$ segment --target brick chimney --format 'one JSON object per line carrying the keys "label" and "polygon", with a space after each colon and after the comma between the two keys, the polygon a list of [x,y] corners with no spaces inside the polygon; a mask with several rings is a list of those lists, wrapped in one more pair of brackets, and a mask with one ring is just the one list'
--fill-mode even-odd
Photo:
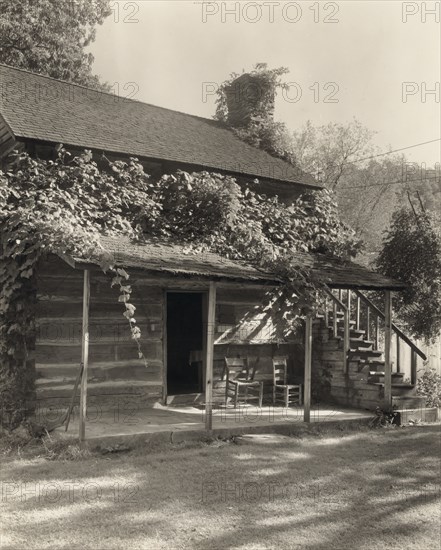
{"label": "brick chimney", "polygon": [[270,109],[266,108],[266,115],[273,119],[274,109],[274,91],[271,93],[271,85],[261,78],[248,73],[244,73],[232,82],[226,90],[227,105],[228,111],[228,125],[235,127],[247,126],[253,117],[262,117],[265,113],[263,107],[269,98]]}

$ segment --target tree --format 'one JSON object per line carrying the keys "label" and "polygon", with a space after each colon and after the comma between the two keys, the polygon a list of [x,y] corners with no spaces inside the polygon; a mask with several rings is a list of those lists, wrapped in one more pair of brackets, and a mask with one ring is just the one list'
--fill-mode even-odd
{"label": "tree", "polygon": [[108,87],[99,83],[98,77],[92,73],[93,54],[84,51],[95,40],[96,25],[101,24],[111,12],[108,0],[19,0],[2,0],[0,16],[0,62],[12,66],[56,78],[99,89]]}
{"label": "tree", "polygon": [[384,239],[383,246],[378,259],[378,266],[381,272],[388,276],[396,278],[407,284],[407,288],[397,296],[395,307],[397,315],[407,326],[416,338],[424,338],[427,342],[436,338],[441,331],[441,220],[439,215],[425,211],[419,212],[406,208],[402,208],[393,215],[392,224]]}
{"label": "tree", "polygon": [[373,149],[371,142],[374,132],[365,127],[355,119],[348,124],[330,123],[315,128],[309,120],[302,129],[293,133],[293,153],[298,163],[302,169],[312,174],[329,189],[334,190],[341,184],[343,177],[353,172],[353,161],[371,154]]}

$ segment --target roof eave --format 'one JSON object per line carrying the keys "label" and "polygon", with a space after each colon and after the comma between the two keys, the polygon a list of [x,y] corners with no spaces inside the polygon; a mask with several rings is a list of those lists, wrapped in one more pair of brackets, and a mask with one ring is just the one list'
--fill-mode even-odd
{"label": "roof eave", "polygon": [[[204,272],[197,270],[187,270],[155,266],[129,266],[131,270],[140,271],[147,274],[164,275],[187,278],[188,277],[194,277],[217,281],[224,280],[228,281],[271,286],[279,286],[284,283],[281,279],[256,275],[256,276],[249,275],[249,276],[232,273],[222,272]],[[56,253],[56,255],[74,269],[79,270],[85,270],[89,269],[96,270],[99,268],[99,264],[87,260],[83,260],[79,258],[74,258],[68,255],[60,253]],[[122,263],[120,267],[124,267]]]}

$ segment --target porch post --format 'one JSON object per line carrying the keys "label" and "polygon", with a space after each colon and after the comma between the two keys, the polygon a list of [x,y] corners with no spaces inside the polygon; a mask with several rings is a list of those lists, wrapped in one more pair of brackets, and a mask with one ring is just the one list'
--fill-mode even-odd
{"label": "porch post", "polygon": [[86,269],[84,272],[83,289],[83,307],[82,330],[82,355],[81,360],[83,365],[83,369],[81,381],[80,398],[79,439],[82,444],[85,442],[85,426],[87,411],[87,390],[88,368],[89,344],[89,313],[90,291],[90,270]]}
{"label": "porch post", "polygon": [[385,293],[385,344],[384,355],[385,359],[384,392],[384,401],[386,407],[392,407],[391,368],[391,348],[392,326],[392,306],[391,293],[388,289]]}
{"label": "porch post", "polygon": [[215,320],[216,290],[216,285],[214,282],[210,282],[208,298],[207,331],[206,362],[205,391],[205,426],[207,431],[212,431],[212,399],[213,377],[213,366],[214,344]]}
{"label": "porch post", "polygon": [[308,315],[305,320],[305,354],[304,377],[304,422],[310,422],[311,394],[311,379],[312,357],[312,316]]}

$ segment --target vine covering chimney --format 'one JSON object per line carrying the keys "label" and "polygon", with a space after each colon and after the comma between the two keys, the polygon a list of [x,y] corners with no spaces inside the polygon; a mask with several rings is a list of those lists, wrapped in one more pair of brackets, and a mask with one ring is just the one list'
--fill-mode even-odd
{"label": "vine covering chimney", "polygon": [[259,75],[244,73],[233,81],[225,90],[228,112],[228,124],[233,127],[243,127],[248,126],[253,119],[273,119],[274,111],[275,92],[274,87],[271,82]]}

